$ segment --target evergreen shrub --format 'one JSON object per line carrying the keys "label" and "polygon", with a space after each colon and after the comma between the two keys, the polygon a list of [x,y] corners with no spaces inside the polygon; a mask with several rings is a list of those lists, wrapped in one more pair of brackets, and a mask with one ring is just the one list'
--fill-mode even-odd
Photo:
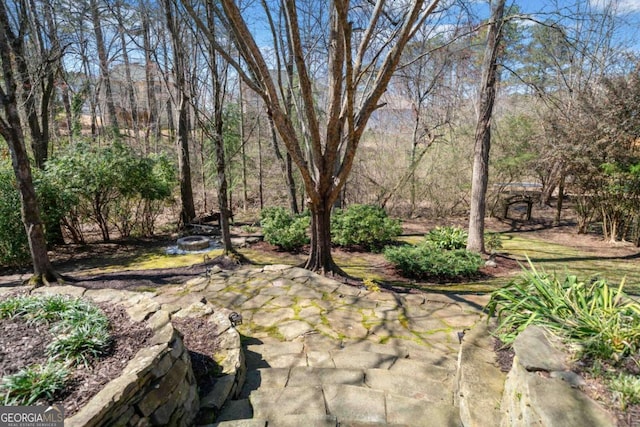
{"label": "evergreen shrub", "polygon": [[285,209],[281,207],[269,207],[261,211],[260,221],[264,236],[264,240],[269,243],[277,246],[284,250],[288,251],[297,250],[310,241],[307,231],[310,224],[310,218],[307,214],[297,215],[295,216]]}
{"label": "evergreen shrub", "polygon": [[385,244],[393,240],[402,233],[401,221],[389,218],[384,209],[373,205],[355,205],[349,206],[346,210],[335,210],[331,218],[331,228],[332,242],[337,245],[342,246],[361,246],[367,250],[375,250],[381,248]]}

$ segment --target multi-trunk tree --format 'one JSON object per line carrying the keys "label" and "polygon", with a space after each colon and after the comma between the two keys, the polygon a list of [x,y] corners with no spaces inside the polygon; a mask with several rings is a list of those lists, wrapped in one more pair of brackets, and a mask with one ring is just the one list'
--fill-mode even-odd
{"label": "multi-trunk tree", "polygon": [[[337,0],[306,7],[292,0],[277,2],[262,2],[262,8],[252,8],[253,14],[261,13],[267,22],[273,16],[281,17],[285,23],[293,62],[293,82],[298,95],[293,101],[296,121],[287,107],[286,88],[273,71],[274,62],[268,59],[260,46],[264,44],[249,28],[246,16],[233,0],[222,0],[216,12],[233,43],[233,51],[218,43],[214,47],[234,68],[244,83],[261,97],[285,147],[300,172],[307,197],[307,207],[311,213],[311,249],[305,268],[325,274],[343,273],[333,260],[331,252],[330,221],[331,210],[350,173],[358,146],[372,113],[381,106],[380,101],[399,62],[404,48],[417,30],[436,9],[438,1],[415,0],[407,3],[389,2],[351,2],[347,0]],[[317,32],[313,38],[303,37],[302,27],[308,28],[312,24]],[[314,78],[313,67],[320,67],[325,78],[321,81]],[[184,5],[195,6],[195,2],[184,0]],[[198,28],[206,34],[205,25]],[[242,57],[238,62],[236,52]]]}

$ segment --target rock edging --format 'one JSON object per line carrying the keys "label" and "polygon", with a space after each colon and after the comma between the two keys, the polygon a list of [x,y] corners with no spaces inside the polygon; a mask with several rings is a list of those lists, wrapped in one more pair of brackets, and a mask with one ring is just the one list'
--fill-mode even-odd
{"label": "rock edging", "polygon": [[[122,371],[121,375],[108,383],[73,416],[65,420],[65,425],[72,427],[89,427],[107,425],[135,426],[139,425],[186,426],[193,425],[199,412],[216,412],[226,400],[237,396],[244,383],[246,368],[239,334],[229,320],[230,310],[215,307],[206,301],[194,301],[186,291],[184,299],[165,301],[155,298],[154,293],[106,289],[93,290],[74,286],[58,286],[33,289],[32,293],[63,294],[85,298],[95,301],[122,305],[133,321],[145,321],[153,333],[146,347],[140,350]],[[195,316],[204,317],[218,325],[220,351],[213,356],[221,368],[221,374],[211,392],[205,396],[199,396],[188,350],[184,344],[182,335],[172,326],[171,319],[175,317],[185,318]],[[197,285],[199,278],[186,285],[187,289]]]}
{"label": "rock edging", "polygon": [[570,370],[566,361],[568,353],[559,339],[555,337],[539,326],[528,326],[515,340],[513,346],[515,355],[512,368],[508,374],[505,383],[505,388],[501,405],[503,414],[501,426],[522,426],[541,425],[610,427],[616,425],[613,417],[602,407],[579,389],[584,382],[580,376]]}
{"label": "rock edging", "polygon": [[500,425],[501,414],[500,403],[503,394],[505,375],[500,369],[496,361],[493,349],[493,343],[486,320],[481,320],[469,331],[463,336],[458,355],[457,378],[457,391],[455,395],[455,405],[459,407],[462,424],[466,427],[475,427],[496,426]]}

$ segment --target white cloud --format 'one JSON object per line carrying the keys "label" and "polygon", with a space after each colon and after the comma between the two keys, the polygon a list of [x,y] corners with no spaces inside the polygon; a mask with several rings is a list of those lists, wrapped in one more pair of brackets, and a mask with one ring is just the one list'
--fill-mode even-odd
{"label": "white cloud", "polygon": [[595,7],[600,9],[606,6],[610,5],[614,6],[618,13],[640,12],[640,0],[590,0],[591,5]]}

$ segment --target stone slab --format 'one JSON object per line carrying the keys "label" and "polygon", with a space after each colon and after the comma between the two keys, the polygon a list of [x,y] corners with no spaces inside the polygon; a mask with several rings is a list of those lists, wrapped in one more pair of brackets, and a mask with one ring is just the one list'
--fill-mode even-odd
{"label": "stone slab", "polygon": [[306,414],[304,415],[291,414],[287,415],[277,415],[269,419],[269,426],[286,427],[336,427],[338,424],[337,417],[330,415],[312,415]]}
{"label": "stone slab", "polygon": [[288,342],[298,337],[310,332],[315,329],[307,323],[303,321],[295,320],[291,320],[282,323],[278,325],[278,331]]}
{"label": "stone slab", "polygon": [[322,415],[326,415],[324,400],[321,387],[287,387],[281,390],[275,389],[270,389],[265,391],[259,390],[251,394],[250,400],[254,413],[255,417],[269,419],[277,415],[299,414]]}
{"label": "stone slab", "polygon": [[289,368],[262,368],[248,371],[240,396],[243,398],[248,398],[251,393],[259,389],[263,390],[266,389],[278,388],[280,389],[285,387],[289,378]]}
{"label": "stone slab", "polygon": [[365,382],[370,388],[402,396],[425,400],[436,403],[453,404],[453,399],[452,382],[448,384],[446,382],[429,380],[419,376],[412,376],[400,375],[396,372],[384,369],[367,369],[365,372]]}
{"label": "stone slab", "polygon": [[373,422],[376,423],[386,423],[385,397],[383,392],[355,386],[345,385],[328,384],[323,386],[324,394],[329,414],[336,416],[342,425],[343,421]]}
{"label": "stone slab", "polygon": [[542,370],[550,372],[553,371],[564,371],[569,369],[566,362],[567,356],[563,349],[561,341],[541,327],[537,326],[530,326],[518,335],[513,344],[513,348],[517,355],[523,367],[529,371],[535,371]]}
{"label": "stone slab", "polygon": [[[242,399],[238,400],[231,400],[227,401],[221,410],[216,420],[216,421],[221,422],[227,421],[231,422],[243,420],[249,421],[253,416],[253,411],[248,399]],[[246,427],[252,426],[250,423]]]}
{"label": "stone slab", "polygon": [[396,361],[396,356],[392,355],[376,353],[371,353],[364,351],[333,350],[331,354],[335,364],[336,368],[361,369],[378,368],[387,369]]}
{"label": "stone slab", "polygon": [[357,386],[364,386],[364,371],[359,369],[345,369],[323,368],[301,367],[296,367],[291,369],[289,380],[286,386],[313,386],[329,384],[341,384]]}
{"label": "stone slab", "polygon": [[403,424],[411,426],[463,427],[458,411],[453,405],[444,405],[427,403],[423,400],[415,399],[389,394],[386,398],[387,422],[393,424]]}

